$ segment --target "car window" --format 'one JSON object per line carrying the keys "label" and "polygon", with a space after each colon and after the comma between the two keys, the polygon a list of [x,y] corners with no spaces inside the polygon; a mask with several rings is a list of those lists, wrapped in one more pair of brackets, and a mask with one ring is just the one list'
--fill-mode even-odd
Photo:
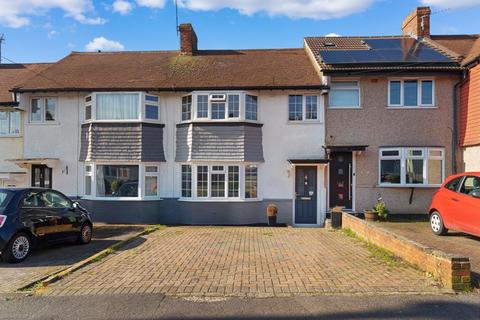
{"label": "car window", "polygon": [[0,208],[3,208],[7,206],[11,198],[13,193],[11,191],[5,190],[0,190]]}
{"label": "car window", "polygon": [[459,177],[457,178],[456,178],[447,183],[445,186],[446,189],[456,192],[460,183],[463,178],[464,177]]}
{"label": "car window", "polygon": [[54,208],[70,208],[71,206],[70,201],[65,197],[55,192],[51,191],[46,191],[42,193],[42,199],[45,203],[45,207]]}
{"label": "car window", "polygon": [[472,195],[477,194],[480,190],[480,177],[472,176],[467,176],[464,181],[460,189],[460,193],[462,193],[468,195]]}
{"label": "car window", "polygon": [[22,202],[22,206],[24,207],[31,208],[43,207],[44,206],[44,202],[42,200],[40,196],[40,193],[36,191],[32,191],[27,193]]}

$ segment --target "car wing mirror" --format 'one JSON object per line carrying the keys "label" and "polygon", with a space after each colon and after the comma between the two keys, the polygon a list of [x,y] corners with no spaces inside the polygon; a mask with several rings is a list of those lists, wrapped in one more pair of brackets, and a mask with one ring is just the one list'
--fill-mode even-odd
{"label": "car wing mirror", "polygon": [[77,202],[73,202],[72,204],[72,208],[70,209],[74,210],[79,208],[79,203]]}

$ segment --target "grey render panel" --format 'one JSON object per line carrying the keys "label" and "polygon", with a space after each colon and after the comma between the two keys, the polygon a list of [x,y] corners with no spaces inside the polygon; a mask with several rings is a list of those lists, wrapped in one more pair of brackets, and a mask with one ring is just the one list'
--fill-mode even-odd
{"label": "grey render panel", "polygon": [[278,223],[287,224],[292,224],[292,208],[293,199],[266,199],[256,202],[184,202],[173,198],[169,198],[158,201],[114,201],[92,200],[80,200],[81,204],[92,213],[92,219],[96,222],[115,223],[160,224],[175,225],[179,224],[194,225],[238,225],[261,224],[267,223],[266,209],[269,204],[273,203],[277,205],[279,209],[277,219]]}
{"label": "grey render panel", "polygon": [[237,123],[194,123],[177,125],[177,142],[176,161],[203,161],[207,160],[246,161],[252,161],[259,162],[264,161],[263,155],[262,134],[262,125],[242,122]]}
{"label": "grey render panel", "polygon": [[121,160],[134,161],[165,161],[165,157],[163,149],[163,125],[159,124],[129,123],[91,123],[82,125],[80,156],[80,161],[117,161]]}

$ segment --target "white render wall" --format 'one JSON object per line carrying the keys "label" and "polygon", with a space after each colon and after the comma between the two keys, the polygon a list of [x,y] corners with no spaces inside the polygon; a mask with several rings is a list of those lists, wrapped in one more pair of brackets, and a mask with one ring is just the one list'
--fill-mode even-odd
{"label": "white render wall", "polygon": [[[258,121],[263,124],[263,139],[264,163],[259,164],[259,197],[263,199],[294,199],[294,189],[295,168],[286,160],[293,159],[325,158],[325,134],[323,98],[319,97],[319,121],[312,123],[293,123],[288,121],[288,94],[319,94],[318,91],[303,92],[293,91],[263,91],[251,93],[258,95]],[[53,187],[70,196],[83,196],[84,168],[83,163],[78,162],[80,145],[80,128],[83,121],[83,103],[85,94],[48,94],[58,98],[57,114],[58,122],[54,124],[32,124],[26,119],[25,124],[25,137],[24,158],[60,158],[53,171]],[[163,143],[167,162],[160,165],[160,175],[159,188],[161,198],[180,198],[180,164],[175,162],[175,148],[176,126],[181,120],[181,93],[160,93],[160,112],[161,122],[165,124]],[[319,166],[318,182],[321,199],[320,207],[323,214],[325,210],[326,178],[324,166]],[[29,110],[30,98],[43,95],[21,95],[20,104],[23,109]]]}
{"label": "white render wall", "polygon": [[463,154],[463,159],[465,167],[465,172],[479,172],[480,170],[480,146],[476,146],[472,147],[468,147],[464,149]]}
{"label": "white render wall", "polygon": [[[28,185],[26,170],[19,167],[12,162],[5,160],[12,159],[17,159],[23,157],[23,131],[21,131],[19,136],[11,137],[4,137],[0,136],[0,187],[14,186],[18,187]],[[11,172],[25,172],[25,174],[16,174],[12,175]],[[25,113],[21,112],[21,121],[22,121]]]}

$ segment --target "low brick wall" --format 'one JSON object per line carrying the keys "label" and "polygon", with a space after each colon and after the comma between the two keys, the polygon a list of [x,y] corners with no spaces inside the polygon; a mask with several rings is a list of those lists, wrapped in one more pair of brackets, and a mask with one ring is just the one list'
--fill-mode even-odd
{"label": "low brick wall", "polygon": [[374,223],[367,222],[344,212],[342,216],[342,229],[350,229],[360,237],[378,246],[390,251],[399,257],[427,272],[430,273],[446,287],[459,291],[467,290],[471,288],[470,262],[468,257],[464,257],[445,253],[428,247],[384,229]]}

